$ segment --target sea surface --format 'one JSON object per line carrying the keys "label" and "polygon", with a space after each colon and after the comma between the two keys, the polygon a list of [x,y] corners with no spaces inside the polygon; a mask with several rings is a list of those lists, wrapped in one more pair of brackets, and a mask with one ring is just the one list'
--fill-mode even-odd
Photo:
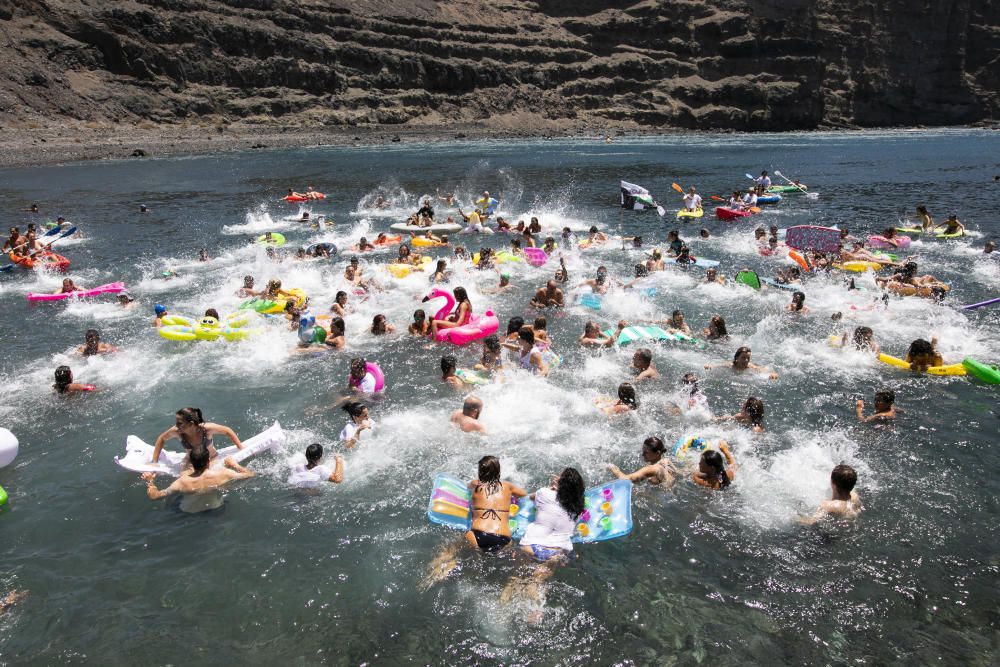
{"label": "sea surface", "polygon": [[[0,274],[0,423],[20,438],[20,456],[0,474],[11,501],[0,512],[0,595],[23,589],[28,597],[0,616],[0,664],[490,665],[996,664],[1000,641],[998,388],[964,377],[918,376],[827,344],[828,336],[870,325],[884,351],[903,357],[912,339],[937,337],[945,361],[1000,362],[1000,306],[963,312],[960,306],[1000,295],[1000,261],[982,254],[984,240],[1000,236],[1000,137],[995,131],[948,131],[676,136],[614,141],[509,141],[257,151],[192,157],[95,162],[0,171],[0,207],[6,227],[67,217],[84,232],[53,247],[72,261],[68,276],[87,287],[124,280],[137,305],[123,310],[110,297],[32,305],[26,294],[56,291],[62,275],[20,270]],[[503,383],[479,388],[487,437],[460,434],[447,420],[463,398],[440,382],[439,360],[446,351],[470,367],[481,347],[433,346],[404,334],[407,324],[429,290],[426,274],[395,280],[384,267],[395,249],[363,255],[362,265],[385,290],[351,298],[346,351],[323,355],[297,354],[295,335],[279,323],[245,343],[164,341],[152,326],[154,303],[195,318],[208,308],[232,312],[244,274],[306,290],[315,313],[325,312],[340,288],[350,246],[405,218],[424,196],[453,191],[465,203],[486,189],[502,200],[500,213],[514,222],[537,215],[546,235],[598,226],[612,237],[642,235],[646,248],[623,250],[620,240],[584,253],[560,241],[573,287],[606,264],[615,280],[628,281],[642,255],[677,228],[698,256],[720,260],[725,276],[749,266],[768,276],[791,262],[758,254],[752,232],[757,225],[837,224],[860,236],[913,219],[916,205],[925,204],[938,222],[955,212],[971,232],[960,241],[917,240],[909,250],[921,268],[953,286],[943,303],[893,297],[883,308],[870,273],[850,293],[837,273],[806,278],[807,315],[785,313],[790,292],[704,284],[701,270],[669,270],[654,277],[655,292],[614,288],[597,311],[578,305],[575,286],[561,312],[547,313],[549,334],[565,362],[546,379],[511,370]],[[634,530],[625,538],[585,545],[541,587],[541,597],[500,598],[510,582],[530,579],[536,565],[522,557],[459,550],[457,568],[444,580],[423,587],[431,560],[462,536],[425,518],[431,482],[440,471],[471,479],[481,455],[498,455],[505,478],[534,491],[567,465],[579,468],[589,486],[612,479],[606,464],[636,470],[644,438],[726,438],[740,466],[730,491],[707,493],[683,478],[669,491],[639,484],[633,495]],[[189,404],[246,438],[279,421],[289,436],[279,453],[249,460],[258,476],[227,491],[221,509],[195,514],[182,511],[177,498],[150,502],[138,477],[114,464],[129,433],[152,443]],[[679,307],[697,331],[716,313],[727,319],[731,340],[706,346],[652,345],[662,381],[640,388],[637,413],[609,420],[593,404],[628,378],[633,347],[591,352],[575,344],[588,318],[606,325],[663,318]],[[674,183],[724,197],[764,168],[803,180],[819,197],[790,196],[752,219],[725,224],[708,213],[694,224],[676,224]],[[516,289],[489,295],[498,275],[452,263],[453,283],[467,287],[475,310],[534,319],[528,299],[555,271],[554,262],[542,267],[506,263]],[[370,407],[376,431],[351,452],[336,443],[347,415],[331,406],[344,391],[350,357],[363,355],[383,366],[389,390]],[[698,372],[713,415],[733,414],[750,394],[765,401],[767,431],[758,436],[702,413],[679,418],[664,409],[686,371]],[[829,473],[841,461],[857,468],[864,511],[856,522],[797,523],[829,495]],[[345,454],[345,482],[310,492],[287,485],[289,469],[313,441]],[[334,260],[273,262],[249,240],[269,230],[285,234],[287,251],[322,240],[344,250]],[[900,416],[893,426],[860,425],[854,402],[884,388],[895,390]],[[619,179],[646,186],[668,210],[667,217],[619,208]],[[780,379],[703,367],[728,362],[742,344]],[[69,398],[53,395],[53,370],[64,363],[97,392]],[[74,352],[92,327],[119,352],[87,360]],[[287,187],[327,192],[326,201],[303,207],[279,201]],[[316,230],[294,221],[303,209],[330,216],[336,224]],[[402,333],[375,338],[368,327],[379,312]],[[459,238],[467,248],[507,246],[508,236]],[[380,194],[392,203],[385,211],[364,208]]]}

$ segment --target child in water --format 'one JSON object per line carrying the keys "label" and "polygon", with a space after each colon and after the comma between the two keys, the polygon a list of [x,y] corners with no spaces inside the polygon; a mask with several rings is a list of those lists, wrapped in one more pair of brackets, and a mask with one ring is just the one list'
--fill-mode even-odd
{"label": "child in water", "polygon": [[343,479],[343,458],[339,455],[335,455],[335,466],[332,472],[328,466],[319,464],[324,452],[322,445],[315,443],[308,445],[305,453],[306,463],[295,466],[288,479],[288,484],[301,487],[319,487],[323,482],[341,483]]}
{"label": "child in water", "polygon": [[736,466],[735,461],[725,441],[719,441],[718,451],[710,449],[704,451],[699,461],[698,470],[692,474],[692,481],[697,485],[714,490],[723,490],[729,487],[735,476]]}
{"label": "child in water", "polygon": [[883,423],[894,419],[896,415],[896,411],[894,403],[895,398],[893,390],[883,390],[875,393],[874,398],[874,414],[866,417],[863,413],[865,403],[863,399],[858,399],[856,403],[856,413],[858,420],[862,423]]}

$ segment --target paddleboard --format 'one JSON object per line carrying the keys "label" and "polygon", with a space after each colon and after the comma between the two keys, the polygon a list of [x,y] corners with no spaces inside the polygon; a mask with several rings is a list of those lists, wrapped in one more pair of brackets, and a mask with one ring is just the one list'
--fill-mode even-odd
{"label": "paddleboard", "polygon": [[[162,449],[158,463],[151,462],[154,448],[136,435],[129,435],[125,442],[125,455],[115,458],[115,462],[124,469],[139,473],[150,472],[177,477],[181,472],[186,452]],[[233,445],[218,449],[218,457],[213,461],[213,466],[222,466],[225,458],[231,457],[239,463],[268,449],[275,450],[285,440],[285,436],[277,420],[271,427],[257,435],[242,441],[244,447],[240,449]]]}
{"label": "paddleboard", "polygon": [[788,228],[785,233],[785,241],[787,246],[801,250],[817,250],[821,252],[836,252],[841,244],[840,237],[840,230],[835,228],[810,225],[801,225]]}

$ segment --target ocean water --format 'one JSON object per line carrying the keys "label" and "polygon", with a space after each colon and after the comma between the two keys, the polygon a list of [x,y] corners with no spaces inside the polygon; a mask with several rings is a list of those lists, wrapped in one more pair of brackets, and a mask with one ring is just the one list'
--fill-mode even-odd
{"label": "ocean water", "polygon": [[[0,171],[0,209],[9,225],[67,217],[85,234],[54,246],[73,262],[68,275],[85,286],[125,281],[137,305],[124,311],[109,298],[31,305],[25,294],[56,290],[60,274],[0,272],[0,423],[20,438],[20,456],[0,474],[11,501],[0,512],[0,594],[26,589],[27,597],[0,617],[0,662],[7,664],[233,664],[945,664],[995,665],[998,648],[998,389],[964,377],[916,376],[825,344],[830,335],[870,325],[884,351],[902,357],[913,338],[937,336],[945,362],[1000,360],[1000,306],[965,312],[959,306],[1000,295],[1000,261],[982,255],[983,241],[996,237],[1000,143],[995,132],[958,130],[774,135],[702,135],[615,141],[486,142],[295,150],[77,164]],[[953,288],[944,303],[894,297],[884,309],[869,274],[856,282],[871,291],[848,292],[840,274],[806,279],[808,315],[786,314],[789,292],[703,284],[700,269],[655,274],[655,294],[613,289],[598,312],[574,303],[548,316],[549,333],[565,362],[546,379],[510,371],[504,383],[479,388],[488,437],[461,435],[447,421],[463,397],[440,382],[439,357],[453,352],[463,367],[475,364],[481,347],[428,346],[401,333],[377,338],[367,330],[378,312],[402,332],[429,291],[425,274],[397,280],[384,268],[395,249],[363,255],[365,270],[384,288],[363,301],[352,294],[345,352],[298,355],[293,333],[278,325],[240,344],[163,341],[152,327],[152,304],[195,317],[211,306],[226,314],[240,305],[235,292],[246,274],[306,290],[315,313],[326,311],[342,281],[350,245],[403,219],[424,195],[454,191],[466,203],[485,188],[502,200],[501,213],[513,221],[538,216],[546,234],[596,225],[612,236],[642,235],[648,251],[677,228],[697,255],[719,260],[726,276],[748,266],[767,276],[790,261],[758,255],[752,232],[757,225],[837,224],[865,236],[905,221],[922,202],[939,221],[955,212],[971,232],[959,242],[917,240],[906,254]],[[633,498],[634,531],[622,539],[578,546],[576,559],[545,582],[539,596],[500,600],[508,584],[531,576],[535,565],[511,553],[495,557],[460,549],[456,571],[428,588],[421,585],[433,558],[459,541],[460,534],[426,521],[430,482],[439,471],[471,479],[481,455],[498,455],[504,477],[534,491],[565,466],[577,466],[590,486],[611,479],[607,463],[637,469],[642,441],[648,436],[725,438],[739,463],[735,484],[726,493],[707,493],[683,478],[670,490],[637,485]],[[289,435],[280,452],[250,460],[258,476],[227,491],[220,510],[183,513],[176,498],[151,503],[137,476],[114,465],[129,433],[152,442],[188,404],[247,438],[278,420]],[[677,307],[698,331],[717,313],[726,318],[732,339],[704,347],[651,345],[662,380],[639,389],[640,410],[610,421],[593,404],[628,379],[632,348],[588,352],[575,344],[585,324],[665,318]],[[724,224],[708,214],[694,224],[618,208],[618,180],[646,185],[671,212],[680,204],[671,182],[724,196],[764,168],[806,181],[820,198],[790,196],[753,219]],[[389,390],[370,407],[377,430],[345,457],[345,482],[311,493],[286,485],[288,471],[311,441],[325,444],[330,459],[346,415],[331,406],[344,390],[350,357],[362,355],[383,365]],[[501,318],[538,316],[527,301],[555,270],[508,263],[515,289],[490,295],[498,277],[453,263],[453,284],[467,287],[476,313],[491,307]],[[685,371],[698,372],[713,415],[734,414],[749,394],[765,401],[767,432],[758,436],[702,414],[679,418],[664,410]],[[841,461],[856,467],[865,510],[856,522],[803,527],[795,520],[829,495],[829,471]],[[585,252],[560,242],[574,287],[602,265],[624,282],[643,253],[616,242]],[[332,260],[274,262],[247,240],[269,230],[283,233],[290,249],[329,240],[346,251]],[[885,387],[896,391],[899,419],[889,428],[857,424],[853,403]],[[329,197],[305,208],[336,221],[320,230],[295,222],[303,207],[278,201],[287,188],[312,185]],[[99,391],[71,399],[52,394],[53,370],[64,363]],[[703,367],[724,362],[743,344],[780,379]],[[89,360],[74,354],[90,327],[120,351]],[[459,238],[466,247],[507,245],[508,236]],[[364,208],[380,194],[392,203],[385,211]],[[19,212],[37,201],[41,214]]]}

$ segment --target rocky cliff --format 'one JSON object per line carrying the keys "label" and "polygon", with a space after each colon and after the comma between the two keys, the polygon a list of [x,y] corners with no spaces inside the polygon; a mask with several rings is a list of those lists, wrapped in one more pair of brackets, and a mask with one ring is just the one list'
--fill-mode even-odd
{"label": "rocky cliff", "polygon": [[607,128],[683,128],[757,130],[808,129],[822,127],[965,124],[1000,119],[1000,0],[726,0],[694,1],[538,0],[358,0],[20,0],[0,7],[0,38],[5,59],[0,75],[0,120],[7,127],[69,119],[93,123],[254,123],[312,127],[385,125],[434,126],[475,123],[494,128],[559,127],[600,132]]}

